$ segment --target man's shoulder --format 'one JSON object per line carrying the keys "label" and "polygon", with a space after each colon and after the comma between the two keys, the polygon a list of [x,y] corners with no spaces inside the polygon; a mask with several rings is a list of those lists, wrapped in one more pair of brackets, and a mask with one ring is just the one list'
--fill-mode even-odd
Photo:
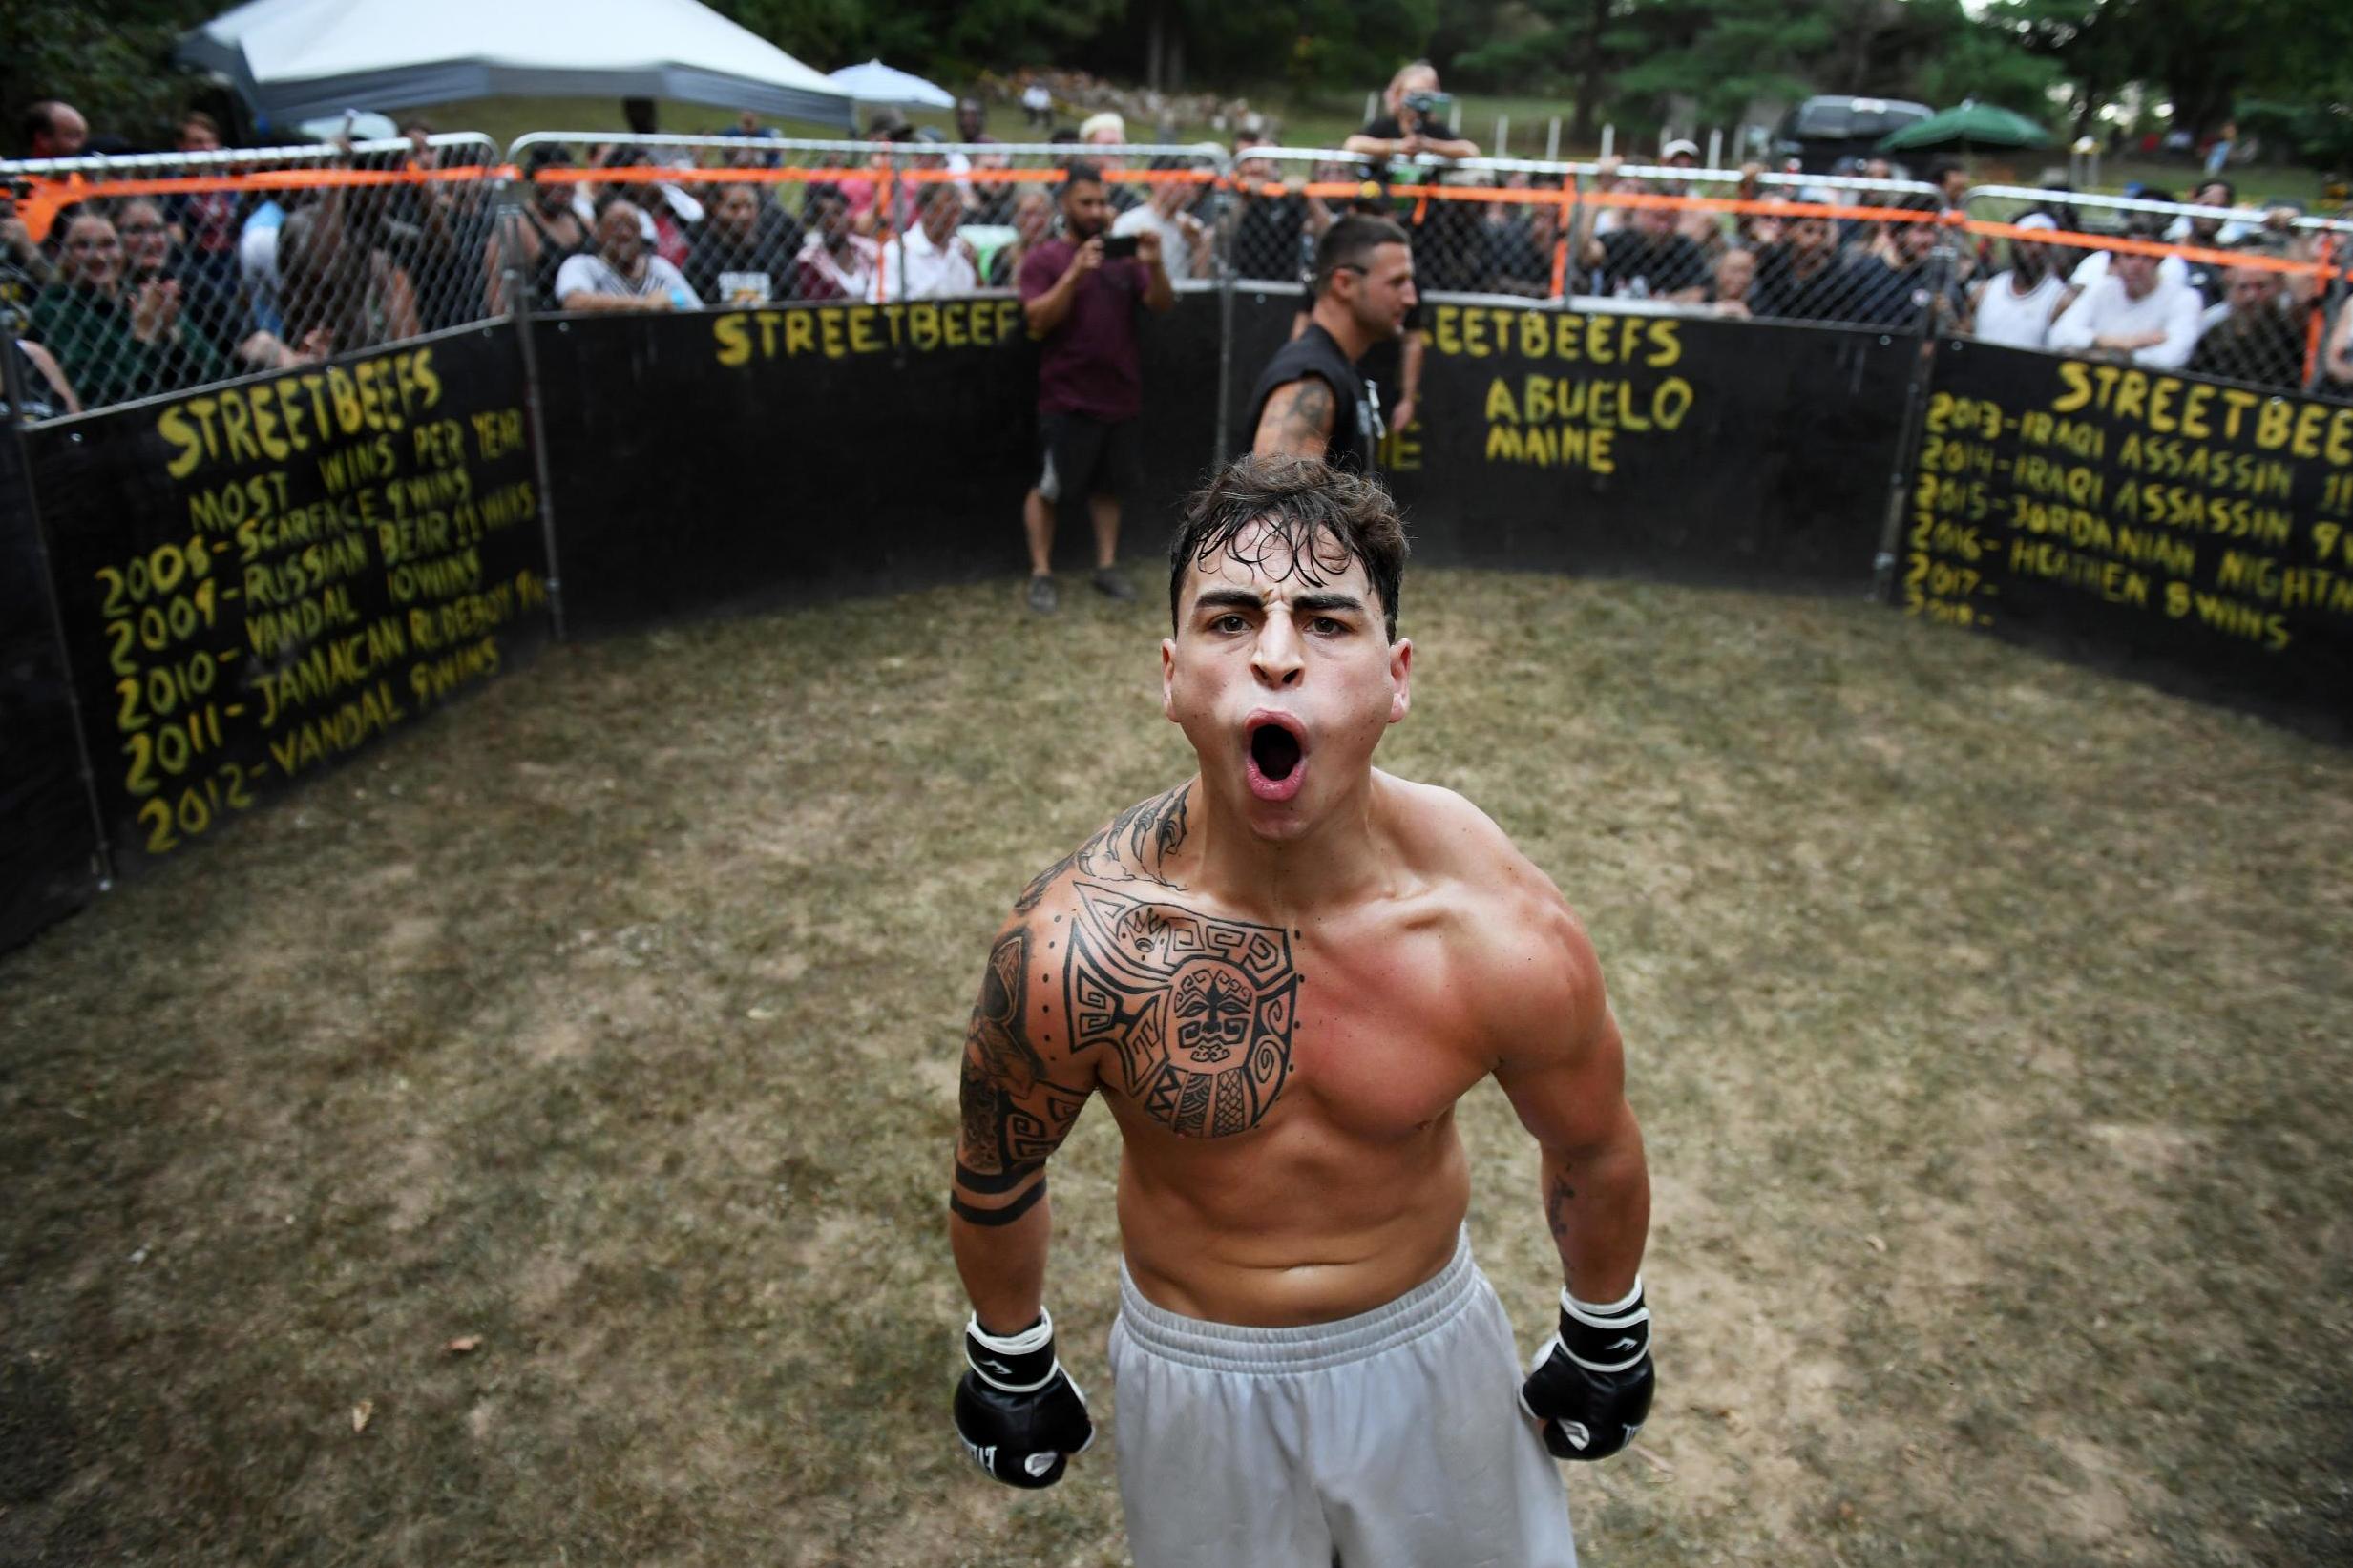
{"label": "man's shoulder", "polygon": [[1556,885],[1487,813],[1460,794],[1441,786],[1401,780],[1380,775],[1394,804],[1392,820],[1402,858],[1436,893],[1450,921],[1470,938],[1460,945],[1460,960],[1475,969],[1498,1002],[1509,1005],[1528,996],[1530,985],[1545,990],[1590,966],[1591,951],[1581,923]]}
{"label": "man's shoulder", "polygon": [[1189,834],[1192,781],[1187,782],[1121,810],[1078,847],[1039,872],[1013,903],[1015,917],[1064,911],[1076,900],[1081,883],[1117,884],[1132,893],[1138,889],[1174,894],[1182,891],[1172,873]]}

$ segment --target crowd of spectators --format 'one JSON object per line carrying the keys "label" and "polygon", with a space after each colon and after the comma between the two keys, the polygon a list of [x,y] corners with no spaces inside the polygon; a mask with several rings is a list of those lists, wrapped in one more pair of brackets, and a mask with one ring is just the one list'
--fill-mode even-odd
{"label": "crowd of spectators", "polygon": [[[1234,136],[1231,180],[1213,180],[1196,158],[1131,154],[1125,121],[1109,110],[1050,135],[1060,157],[1040,159],[989,137],[977,100],[957,102],[954,143],[886,110],[868,125],[867,149],[820,178],[789,178],[775,134],[746,114],[728,145],[701,151],[659,145],[651,103],[627,104],[632,136],[592,148],[533,147],[509,218],[497,183],[449,166],[480,156],[407,123],[398,183],[200,190],[152,197],[80,199],[73,178],[0,192],[0,300],[23,307],[22,349],[61,400],[95,407],[250,371],[282,368],[512,310],[684,310],[806,301],[911,300],[1015,289],[1025,263],[1056,240],[1061,218],[1050,182],[1073,154],[1101,173],[1113,248],[1149,235],[1172,282],[1234,277],[1292,282],[1335,218],[1352,210],[1396,217],[1410,226],[1422,290],[1582,301],[1755,320],[1957,331],[2009,345],[2105,356],[2289,388],[2315,358],[2329,382],[2353,389],[2353,310],[2327,319],[2308,238],[2279,210],[2240,212],[2229,181],[2208,178],[2191,193],[2191,215],[2132,217],[2112,239],[2095,241],[2065,192],[2012,217],[2010,238],[1976,241],[1938,220],[1969,182],[1960,164],[1938,162],[1922,177],[1940,191],[1767,185],[1754,164],[1731,177],[1699,171],[1696,146],[1669,139],[1644,179],[1606,157],[1571,196],[1546,172],[1450,169],[1480,148],[1452,129],[1437,71],[1418,60],[1391,78],[1376,115],[1344,143],[1353,159],[1277,162],[1262,131]],[[28,109],[17,129],[29,155],[71,157],[92,144],[89,121],[70,105],[49,100]],[[176,141],[193,158],[221,148],[221,127],[191,113]],[[1397,407],[1413,401],[1397,366],[1374,366]],[[1895,173],[1875,159],[1851,170],[1870,181]],[[1860,216],[1823,217],[1818,205],[1869,206]],[[1403,365],[1418,367],[1418,337],[1407,337]]]}

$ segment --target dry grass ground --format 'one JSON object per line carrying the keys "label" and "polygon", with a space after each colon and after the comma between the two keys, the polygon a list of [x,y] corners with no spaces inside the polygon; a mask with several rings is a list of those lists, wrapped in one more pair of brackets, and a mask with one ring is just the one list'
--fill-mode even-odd
{"label": "dry grass ground", "polygon": [[[957,1041],[993,922],[1023,880],[1109,812],[1182,775],[1181,738],[1156,715],[1149,614],[1088,601],[1041,622],[995,584],[567,647],[0,962],[0,1563],[1111,1565],[1124,1560],[1107,1451],[1037,1496],[990,1488],[956,1450],[945,1412],[961,1310],[941,1227]],[[1426,574],[1407,591],[1421,701],[1384,761],[1481,801],[1583,908],[1612,977],[1653,1156],[1663,1400],[1638,1453],[1566,1479],[1591,1563],[2316,1564],[2353,1553],[2353,1187],[2346,1060],[2353,1008],[2353,758],[2252,721],[1851,604],[1531,577]],[[1058,1166],[1055,1303],[1099,1414],[1114,1267],[1112,1126],[1096,1109]],[[1461,1112],[1477,1175],[1474,1239],[1531,1344],[1551,1298],[1529,1155],[1499,1095],[1482,1091]]]}

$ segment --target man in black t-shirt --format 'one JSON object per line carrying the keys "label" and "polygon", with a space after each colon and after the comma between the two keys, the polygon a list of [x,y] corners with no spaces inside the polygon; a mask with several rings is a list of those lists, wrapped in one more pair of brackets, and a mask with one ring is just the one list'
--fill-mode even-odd
{"label": "man in black t-shirt", "polygon": [[1487,237],[1484,288],[1491,292],[1518,294],[1540,299],[1552,297],[1556,243],[1559,237],[1559,208],[1540,202],[1516,208],[1506,222],[1491,228]]}
{"label": "man in black t-shirt", "polygon": [[[1305,182],[1296,170],[1289,180],[1271,159],[1251,156],[1250,150],[1266,142],[1264,136],[1245,132],[1234,138],[1235,182],[1238,188],[1228,254],[1235,278],[1290,282],[1302,281],[1309,271],[1313,245],[1333,221],[1333,213],[1321,199],[1307,196],[1300,188]],[[1281,181],[1287,188],[1282,195],[1269,195],[1266,188]]]}
{"label": "man in black t-shirt", "polygon": [[1838,248],[1830,220],[1811,214],[1789,220],[1786,240],[1759,251],[1755,279],[1748,296],[1752,315],[1767,319],[1893,324],[1909,303],[1909,295],[1887,266],[1862,248]]}
{"label": "man in black t-shirt", "polygon": [[[1710,276],[1706,256],[1694,241],[1675,232],[1675,210],[1665,206],[1643,205],[1632,208],[1627,226],[1587,243],[1585,261],[1597,276],[1598,285],[1591,292],[1634,299],[1657,299],[1684,303],[1702,302]],[[1641,181],[1627,181],[1619,187],[1628,195],[1653,195]]]}
{"label": "man in black t-shirt", "polygon": [[2245,382],[2284,390],[2300,390],[2304,380],[2305,338],[2311,305],[2298,306],[2286,297],[2279,272],[2251,266],[2231,268],[2227,275],[2227,308],[2208,323],[2186,367],[2192,372]]}
{"label": "man in black t-shirt", "polygon": [[1376,158],[1408,159],[1423,155],[1446,158],[1474,157],[1480,154],[1476,142],[1453,136],[1444,126],[1426,119],[1419,106],[1439,94],[1439,79],[1436,68],[1427,60],[1417,60],[1398,70],[1383,94],[1386,113],[1345,140],[1344,150]]}
{"label": "man in black t-shirt", "polygon": [[794,261],[806,239],[802,227],[779,207],[763,200],[759,189],[748,182],[722,186],[702,233],[695,241],[683,271],[699,300],[722,307],[768,303],[788,297]]}
{"label": "man in black t-shirt", "polygon": [[1276,355],[1261,375],[1246,410],[1244,428],[1253,453],[1313,457],[1349,471],[1363,472],[1372,467],[1380,429],[1378,407],[1356,366],[1372,345],[1397,337],[1417,299],[1410,241],[1402,228],[1386,219],[1353,215],[1334,222],[1318,246],[1313,282],[1314,305],[1307,327]]}

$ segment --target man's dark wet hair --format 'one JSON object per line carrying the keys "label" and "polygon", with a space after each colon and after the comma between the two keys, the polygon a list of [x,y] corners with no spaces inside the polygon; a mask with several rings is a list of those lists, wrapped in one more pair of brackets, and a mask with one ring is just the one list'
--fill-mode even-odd
{"label": "man's dark wet hair", "polygon": [[1313,458],[1248,455],[1233,462],[1187,500],[1183,525],[1171,544],[1169,588],[1172,630],[1177,626],[1186,574],[1221,554],[1261,568],[1277,580],[1292,576],[1312,587],[1345,572],[1351,560],[1361,563],[1380,602],[1386,637],[1395,642],[1402,575],[1409,550],[1402,520],[1390,494],[1377,482],[1344,472]]}
{"label": "man's dark wet hair", "polygon": [[1094,163],[1083,160],[1073,160],[1066,164],[1063,170],[1063,178],[1058,190],[1059,196],[1081,184],[1103,184],[1103,178],[1100,168]]}
{"label": "man's dark wet hair", "polygon": [[1380,245],[1393,243],[1411,246],[1410,237],[1400,225],[1390,220],[1351,213],[1331,224],[1317,245],[1313,279],[1313,293],[1323,294],[1335,273],[1352,267],[1360,271],[1368,267],[1373,254]]}

